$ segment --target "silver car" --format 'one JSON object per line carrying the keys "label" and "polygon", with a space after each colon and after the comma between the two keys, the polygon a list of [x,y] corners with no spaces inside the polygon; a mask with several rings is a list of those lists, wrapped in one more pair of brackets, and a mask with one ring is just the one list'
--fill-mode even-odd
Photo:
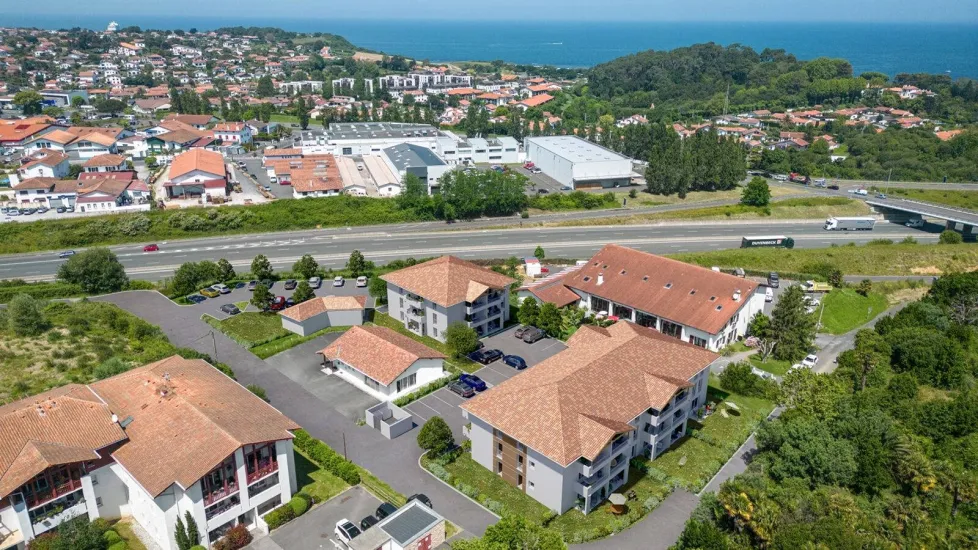
{"label": "silver car", "polygon": [[311,277],[308,281],[309,286],[313,289],[317,289],[321,287],[322,281],[321,277],[315,276],[317,277]]}

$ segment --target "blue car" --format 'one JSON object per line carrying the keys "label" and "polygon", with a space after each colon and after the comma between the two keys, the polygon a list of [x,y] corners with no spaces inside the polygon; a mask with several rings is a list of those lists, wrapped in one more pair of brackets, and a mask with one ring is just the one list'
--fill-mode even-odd
{"label": "blue car", "polygon": [[505,355],[503,359],[504,363],[518,370],[522,370],[527,368],[527,365],[525,361],[522,357],[513,355]]}
{"label": "blue car", "polygon": [[479,392],[485,391],[487,387],[486,383],[477,376],[476,375],[468,374],[464,373],[460,375],[459,380],[467,384],[475,390]]}
{"label": "blue car", "polygon": [[199,294],[192,294],[194,295],[189,295],[186,297],[187,301],[192,302],[190,303],[197,304],[206,301],[206,297],[203,296]]}

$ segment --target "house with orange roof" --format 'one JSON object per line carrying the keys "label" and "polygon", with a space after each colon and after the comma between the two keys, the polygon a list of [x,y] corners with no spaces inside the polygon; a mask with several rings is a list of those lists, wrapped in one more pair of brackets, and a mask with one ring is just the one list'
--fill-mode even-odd
{"label": "house with orange roof", "polygon": [[126,171],[127,163],[125,156],[114,154],[104,154],[95,156],[87,160],[83,165],[83,171],[87,173],[96,173]]}
{"label": "house with orange roof", "polygon": [[939,131],[935,132],[935,136],[942,141],[948,141],[958,135],[963,133],[963,129],[954,129],[956,130]]}
{"label": "house with orange roof", "polygon": [[24,148],[25,144],[46,134],[59,128],[50,122],[37,120],[27,119],[23,120],[4,120],[0,121],[0,147],[11,148],[16,150]]}
{"label": "house with orange roof", "polygon": [[242,145],[251,143],[252,139],[251,129],[245,123],[239,122],[227,122],[217,124],[213,129],[215,138],[226,144]]}
{"label": "house with orange roof", "polygon": [[306,336],[330,327],[344,327],[359,326],[363,324],[367,296],[327,296],[313,298],[295,305],[279,312],[283,328],[301,336]]}
{"label": "house with orange roof", "polygon": [[467,421],[472,458],[501,479],[558,514],[576,508],[587,515],[629,481],[629,462],[636,457],[655,459],[684,437],[689,421],[698,419],[706,402],[710,367],[720,356],[713,352],[672,337],[650,328],[622,320],[606,328],[586,324],[567,340],[567,349],[463,402],[460,406]]}
{"label": "house with orange roof", "polygon": [[220,153],[200,148],[193,148],[174,157],[170,167],[169,180],[163,185],[169,198],[195,198],[199,197],[216,198],[223,198],[227,196],[228,189],[228,177],[223,155]]}
{"label": "house with orange roof", "polygon": [[45,149],[51,149],[63,152],[74,158],[85,160],[100,155],[117,153],[117,141],[129,135],[121,128],[75,127],[59,128],[41,135],[26,144],[25,151],[31,153]]}
{"label": "house with orange roof", "polygon": [[211,547],[229,528],[241,524],[253,530],[267,531],[262,515],[288,502],[298,489],[292,438],[299,425],[204,360],[172,356],[87,385],[71,384],[1,406],[0,411],[0,509],[5,547],[20,548],[74,518],[113,519],[128,515],[157,549],[178,550],[175,534],[178,519],[187,514],[196,522],[202,547]]}
{"label": "house with orange roof", "polygon": [[68,176],[70,167],[68,155],[62,152],[54,150],[42,150],[24,158],[28,161],[17,168],[17,174],[20,179],[25,179],[41,177],[46,178],[55,178],[59,179]]}
{"label": "house with orange roof", "polygon": [[516,105],[524,111],[530,108],[542,105],[554,99],[554,97],[546,93],[533,96],[519,101]]}

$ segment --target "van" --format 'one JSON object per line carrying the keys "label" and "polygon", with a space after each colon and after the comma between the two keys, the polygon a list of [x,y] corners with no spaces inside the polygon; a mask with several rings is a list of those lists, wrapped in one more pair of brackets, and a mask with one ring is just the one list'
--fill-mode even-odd
{"label": "van", "polygon": [[769,287],[767,287],[765,291],[765,302],[773,302],[774,294],[773,288]]}

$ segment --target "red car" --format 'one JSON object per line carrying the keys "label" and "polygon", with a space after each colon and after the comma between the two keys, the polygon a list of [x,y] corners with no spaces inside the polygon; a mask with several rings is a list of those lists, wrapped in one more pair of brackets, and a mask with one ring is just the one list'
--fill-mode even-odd
{"label": "red car", "polygon": [[278,311],[284,309],[286,306],[286,298],[283,296],[276,296],[272,301],[269,307],[270,311]]}
{"label": "red car", "polygon": [[146,252],[158,251],[159,249],[158,245],[156,244],[151,244],[144,246],[143,251]]}

